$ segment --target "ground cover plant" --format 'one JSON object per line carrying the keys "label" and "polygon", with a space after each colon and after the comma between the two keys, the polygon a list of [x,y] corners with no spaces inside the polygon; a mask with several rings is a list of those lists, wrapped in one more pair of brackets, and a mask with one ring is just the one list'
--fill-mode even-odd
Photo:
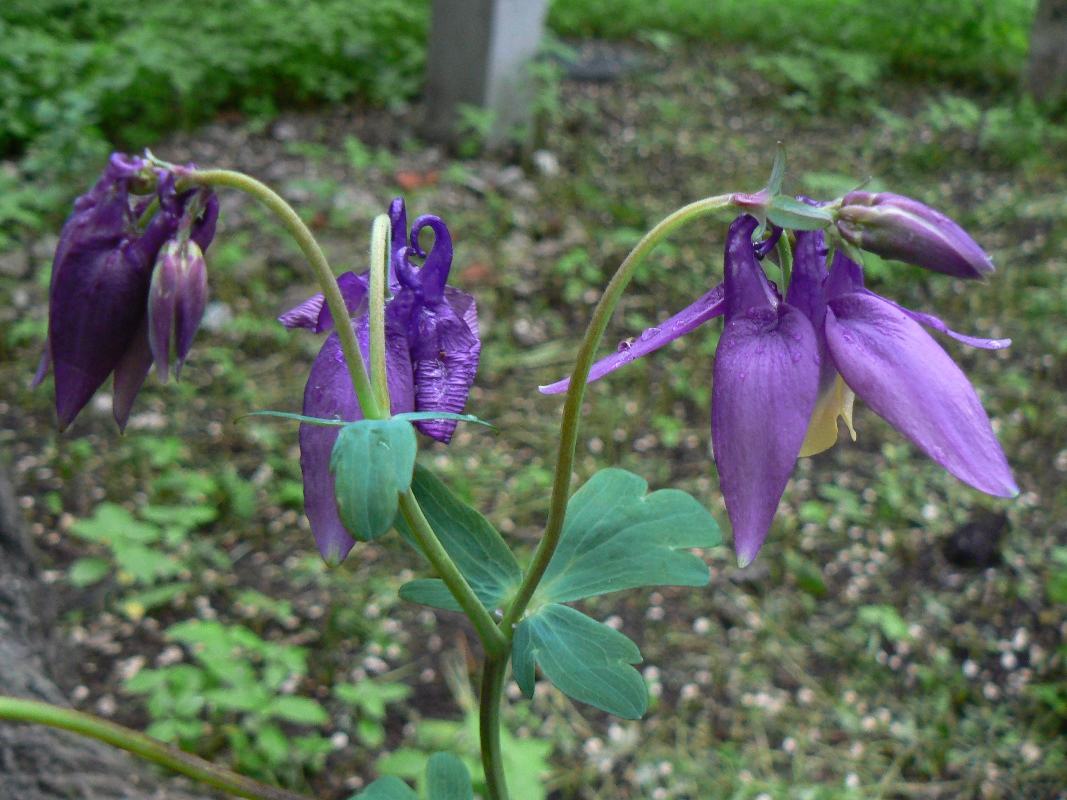
{"label": "ground cover plant", "polygon": [[[894,116],[853,109],[840,119],[772,103],[772,86],[743,60],[706,62],[680,52],[664,68],[622,86],[565,86],[565,112],[550,126],[536,179],[483,161],[452,165],[395,137],[392,159],[339,161],[367,147],[337,147],[327,123],[288,121],[233,155],[279,171],[288,197],[309,203],[308,218],[343,264],[365,264],[349,229],[370,219],[402,185],[414,211],[444,211],[460,249],[455,267],[479,298],[486,347],[472,409],[502,426],[503,438],[473,429],[430,451],[426,462],[516,540],[536,537],[551,463],[540,448],[558,405],[533,396],[531,386],[556,379],[574,348],[554,341],[581,330],[586,315],[559,300],[591,304],[597,288],[647,226],[684,201],[767,172],[775,139],[791,141],[792,189],[830,197],[859,163],[880,180],[946,209],[975,229],[1000,266],[996,297],[890,263],[877,265],[870,287],[914,307],[937,308],[957,326],[1016,340],[1000,357],[962,357],[998,426],[1024,495],[1003,506],[961,487],[861,410],[859,443],[801,461],[777,520],[778,545],[741,573],[727,553],[709,552],[713,586],[703,590],[658,590],[590,601],[582,609],[640,641],[654,714],[644,723],[624,723],[585,714],[550,689],[512,710],[513,747],[528,762],[539,737],[555,749],[549,791],[562,796],[1058,796],[1063,784],[1061,619],[1057,508],[1062,508],[1063,352],[1056,321],[1063,313],[1060,218],[1062,187],[1039,145],[1020,158],[927,138],[926,102],[893,85],[883,101]],[[260,775],[347,797],[348,765],[419,776],[430,752],[448,744],[470,757],[468,651],[478,645],[450,616],[398,605],[399,571],[419,563],[386,540],[359,548],[353,565],[326,573],[299,528],[300,491],[291,437],[264,419],[231,427],[232,417],[249,407],[299,408],[299,392],[277,383],[274,373],[289,355],[311,362],[317,348],[284,337],[265,319],[294,304],[278,297],[303,278],[301,258],[253,207],[230,210],[235,246],[212,253],[215,305],[179,384],[147,385],[126,440],[116,440],[103,415],[78,418],[85,440],[53,438],[48,398],[23,393],[43,321],[44,286],[10,279],[15,306],[4,324],[12,402],[3,410],[26,504],[60,569],[88,556],[116,565],[111,577],[98,568],[102,616],[74,619],[74,634],[95,654],[78,702],[137,723],[119,686],[148,665],[206,667],[186,629],[162,631],[189,617],[226,617],[224,636],[244,619],[256,638],[241,634],[251,673],[276,662],[255,640],[317,652],[307,675],[291,657],[288,696],[318,697],[338,722],[317,724],[336,749],[291,765],[254,767]],[[680,484],[715,510],[722,501],[708,459],[709,366],[718,335],[710,328],[704,339],[593,385],[579,482],[609,463],[643,474],[654,488]],[[710,224],[681,234],[638,274],[615,328],[618,339],[635,336],[712,287],[700,264],[719,261],[723,232]],[[191,584],[147,616],[139,611],[137,574],[166,585],[169,570],[139,573],[113,540],[83,551],[105,499],[122,500],[137,492],[125,513],[174,550]],[[211,506],[220,516],[198,523],[233,565],[203,568],[159,510],[177,502]],[[985,570],[946,559],[941,543],[969,525],[1009,531],[1000,563]],[[227,736],[240,710],[218,707],[203,715],[199,749],[250,767],[240,739]],[[413,702],[366,679],[372,674],[416,684],[419,696],[438,682],[447,671],[457,700],[439,694]],[[173,161],[204,160],[196,148],[243,140],[239,129],[218,128],[202,142],[174,142]],[[383,719],[390,757],[371,765],[375,744],[363,748],[356,720]],[[312,734],[319,718],[305,706],[303,717],[281,722],[288,735]],[[231,473],[207,455],[226,445],[239,453]],[[370,709],[341,699],[356,692],[381,700]],[[98,486],[90,476],[106,464],[120,476]],[[393,671],[411,654],[423,672]],[[391,624],[395,613],[415,627],[416,637]],[[708,84],[694,112],[690,88]],[[460,659],[440,659],[454,644]]]}

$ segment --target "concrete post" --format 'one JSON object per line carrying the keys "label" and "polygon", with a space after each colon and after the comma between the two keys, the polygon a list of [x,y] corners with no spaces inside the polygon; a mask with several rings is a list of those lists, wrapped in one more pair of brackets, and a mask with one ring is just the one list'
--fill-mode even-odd
{"label": "concrete post", "polygon": [[499,143],[513,127],[528,121],[533,88],[526,68],[538,50],[549,0],[433,0],[427,65],[425,134],[432,140],[454,142],[458,105],[468,104],[493,112],[493,123],[487,144]]}

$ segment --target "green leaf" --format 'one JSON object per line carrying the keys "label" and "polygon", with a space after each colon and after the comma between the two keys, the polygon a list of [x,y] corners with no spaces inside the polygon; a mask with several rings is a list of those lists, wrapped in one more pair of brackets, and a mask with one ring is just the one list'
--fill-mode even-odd
{"label": "green leaf", "polygon": [[419,800],[414,791],[398,778],[393,776],[386,776],[376,780],[358,795],[354,795],[350,800]]}
{"label": "green leaf", "polygon": [[784,179],[786,164],[786,155],[785,148],[781,142],[778,142],[774,161],[770,178],[766,188],[769,194],[773,196],[780,194]]}
{"label": "green leaf", "polygon": [[392,529],[399,505],[399,494],[407,492],[410,487],[417,449],[416,433],[409,422],[395,420],[364,420],[347,425],[341,429],[331,455],[330,470],[335,477],[335,490],[340,518],[346,529],[356,540],[367,541],[375,539]]}
{"label": "green leaf", "polygon": [[[514,555],[500,535],[484,516],[461,500],[427,469],[417,465],[412,482],[412,491],[440,542],[486,608],[491,611],[500,607],[521,582],[522,572]],[[400,596],[406,600],[449,610],[461,610],[444,585],[438,578],[413,581],[400,588]],[[414,538],[404,519],[398,518],[396,524],[398,531],[415,546]]]}
{"label": "green leaf", "polygon": [[894,642],[908,641],[912,638],[907,624],[894,607],[887,605],[867,605],[860,608],[858,614],[859,621],[867,626],[879,628],[888,639]]}
{"label": "green leaf", "polygon": [[293,723],[311,725],[321,725],[329,722],[329,715],[318,702],[310,698],[291,695],[282,695],[273,699],[265,712],[267,716],[284,720]]}
{"label": "green leaf", "polygon": [[768,209],[768,220],[781,227],[797,230],[821,230],[826,228],[834,222],[834,217],[828,212],[820,208],[814,207],[787,195],[776,195],[772,200]]}
{"label": "green leaf", "polygon": [[84,588],[99,582],[109,575],[112,569],[111,563],[106,559],[94,557],[80,558],[72,564],[68,572],[68,579],[76,588]]}
{"label": "green leaf", "polygon": [[431,756],[426,771],[427,790],[428,800],[473,800],[473,788],[470,774],[465,765],[456,757],[447,753],[439,752]]}
{"label": "green leaf", "polygon": [[636,587],[664,585],[705,586],[709,581],[709,570],[702,559],[685,551],[689,548],[708,548],[721,544],[721,533],[716,522],[698,501],[680,490],[666,489],[647,494],[647,482],[635,474],[619,469],[606,469],[597,473],[570,499],[560,541],[535,596],[539,602],[566,602]]}
{"label": "green leaf", "polygon": [[535,684],[535,661],[548,680],[570,697],[626,719],[639,719],[648,708],[647,688],[642,677],[632,665],[643,660],[635,643],[623,634],[567,606],[549,603],[521,621],[515,631],[512,656],[515,679],[526,696],[532,698]]}

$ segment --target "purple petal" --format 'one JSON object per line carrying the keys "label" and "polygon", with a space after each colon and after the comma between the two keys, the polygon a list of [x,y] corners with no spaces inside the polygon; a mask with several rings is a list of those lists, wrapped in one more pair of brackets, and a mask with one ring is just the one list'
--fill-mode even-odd
{"label": "purple petal", "polygon": [[188,354],[207,305],[208,289],[206,264],[200,249],[195,241],[190,240],[187,245],[187,250],[183,273],[183,284],[180,288],[175,309],[176,315],[174,324],[176,367],[176,377],[180,377],[180,371]]}
{"label": "purple petal", "polygon": [[[478,367],[481,344],[479,339],[456,310],[445,301],[418,306],[410,323],[408,335],[415,383],[415,410],[462,413]],[[449,442],[457,424],[455,420],[427,420],[414,424],[423,433],[445,443]]]}
{"label": "purple petal", "polygon": [[149,342],[160,379],[164,382],[168,379],[171,344],[173,335],[175,304],[180,291],[180,245],[176,242],[170,242],[162,250],[153,273],[149,292],[148,325]]}
{"label": "purple petal", "polygon": [[1019,494],[1005,457],[975,391],[959,367],[924,329],[902,310],[872,294],[853,292],[831,299],[826,324],[828,342],[834,361],[849,387],[874,410],[934,460],[961,480],[993,496],[1013,497]]}
{"label": "purple petal", "polygon": [[196,243],[202,253],[206,252],[215,235],[220,209],[219,202],[214,192],[211,191],[191,229],[190,239]]}
{"label": "purple petal", "polygon": [[[587,382],[591,382],[664,346],[709,320],[724,314],[724,285],[720,284],[689,306],[664,322],[648,329],[635,339],[622,341],[617,352],[595,363],[592,368]],[[564,392],[569,388],[570,378],[538,388],[542,394],[556,394]]]}
{"label": "purple petal", "polygon": [[816,337],[810,322],[802,312],[779,300],[755,258],[750,237],[758,222],[752,217],[741,217],[732,224],[728,238],[725,272],[727,319],[716,353],[712,405],[712,438],[721,487],[734,533],[735,549],[742,567],[754,560],[765,538],[803,442],[818,392],[819,372]]}
{"label": "purple petal", "polygon": [[[299,433],[304,491],[305,510],[320,553],[327,563],[336,564],[345,558],[355,543],[342,524],[337,510],[333,478],[329,470],[330,455],[339,432],[338,428],[301,424]],[[312,367],[304,393],[303,414],[312,417],[353,421],[364,418],[354,391],[337,333],[333,332],[326,339]],[[387,379],[393,414],[414,410],[411,368],[405,338],[394,331],[387,331]],[[357,336],[364,358],[369,359],[369,338],[367,317],[363,316],[356,325]]]}
{"label": "purple petal", "polygon": [[145,320],[127,350],[123,353],[114,370],[113,393],[113,415],[121,431],[124,431],[129,418],[134,400],[151,369],[153,359],[148,337],[147,320]]}
{"label": "purple petal", "polygon": [[434,241],[429,254],[425,256],[424,265],[415,273],[411,263],[404,259],[402,268],[398,273],[398,278],[402,284],[418,293],[428,302],[442,299],[445,286],[450,270],[453,257],[453,247],[451,237],[446,225],[439,217],[432,215],[423,215],[416,220],[411,229],[410,238],[411,249],[415,255],[422,257],[424,253],[419,246],[418,237],[423,228],[430,227],[434,233]]}
{"label": "purple petal", "polygon": [[[312,297],[290,310],[280,315],[277,319],[289,330],[299,327],[317,333],[322,333],[333,328],[335,323],[331,312],[326,304],[324,295],[320,293]],[[337,282],[350,317],[356,318],[362,315],[369,290],[369,272],[358,274],[350,271],[339,276]]]}

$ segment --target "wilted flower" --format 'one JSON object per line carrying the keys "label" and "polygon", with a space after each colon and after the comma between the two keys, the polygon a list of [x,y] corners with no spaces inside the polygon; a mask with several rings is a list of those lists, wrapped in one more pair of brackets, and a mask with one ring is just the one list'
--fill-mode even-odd
{"label": "wilted flower", "polygon": [[854,191],[845,196],[838,211],[837,229],[845,240],[858,247],[886,258],[895,259],[958,278],[979,279],[994,271],[993,264],[978,244],[958,225],[943,214],[913,199],[895,194]]}
{"label": "wilted flower", "polygon": [[[62,231],[53,264],[50,292],[48,345],[32,385],[41,383],[51,364],[55,372],[57,414],[60,429],[66,429],[111,372],[115,373],[113,411],[120,428],[124,428],[134,399],[152,364],[146,324],[147,300],[153,267],[161,247],[176,234],[191,193],[176,194],[173,175],[163,173],[158,179],[159,208],[144,225],[130,205],[131,186],[153,178],[146,161],[115,153],[95,187],[78,200]],[[215,219],[192,223],[194,240],[198,239],[202,250],[210,240]]]}
{"label": "wilted flower", "polygon": [[[395,199],[390,208],[392,235],[388,286],[392,296],[386,301],[386,371],[391,414],[413,411],[462,412],[472,385],[480,354],[476,308],[473,296],[446,285],[453,254],[451,238],[445,224],[436,216],[421,216],[408,232],[403,200]],[[338,564],[354,546],[354,539],[342,525],[336,506],[333,478],[329,471],[330,456],[339,431],[334,427],[300,425],[301,462],[306,512],[317,544],[325,561]],[[336,332],[330,333],[313,365],[304,394],[303,414],[312,417],[355,421],[363,418]],[[357,274],[349,272],[338,279],[365,360],[369,360],[369,273]],[[302,327],[319,333],[334,327],[334,319],[320,294],[278,317],[287,328]],[[442,442],[449,442],[457,422],[450,420],[429,420],[414,423],[420,431]],[[418,234],[425,226],[432,229],[436,238],[428,255],[418,246]],[[410,262],[412,255],[426,259],[420,269]]]}
{"label": "wilted flower", "polygon": [[[843,417],[851,430],[852,398],[857,395],[938,463],[965,482],[991,495],[1010,497],[1018,493],[1005,458],[973,388],[945,351],[922,329],[919,322],[976,347],[1001,348],[1009,341],[977,339],[952,332],[936,317],[907,310],[864,289],[861,268],[838,252],[829,272],[825,265],[827,251],[822,232],[798,232],[792,280],[784,301],[757,261],[765,248],[750,241],[759,221],[746,214],[733,222],[727,240],[723,283],[678,315],[641,335],[631,346],[598,363],[591,372],[590,381],[660,347],[714,316],[725,313],[725,325],[716,353],[712,402],[712,435],[715,457],[740,564],[751,563],[762,545],[797,457],[827,450],[837,440],[837,416]],[[567,381],[541,388],[546,394],[566,390]]]}

